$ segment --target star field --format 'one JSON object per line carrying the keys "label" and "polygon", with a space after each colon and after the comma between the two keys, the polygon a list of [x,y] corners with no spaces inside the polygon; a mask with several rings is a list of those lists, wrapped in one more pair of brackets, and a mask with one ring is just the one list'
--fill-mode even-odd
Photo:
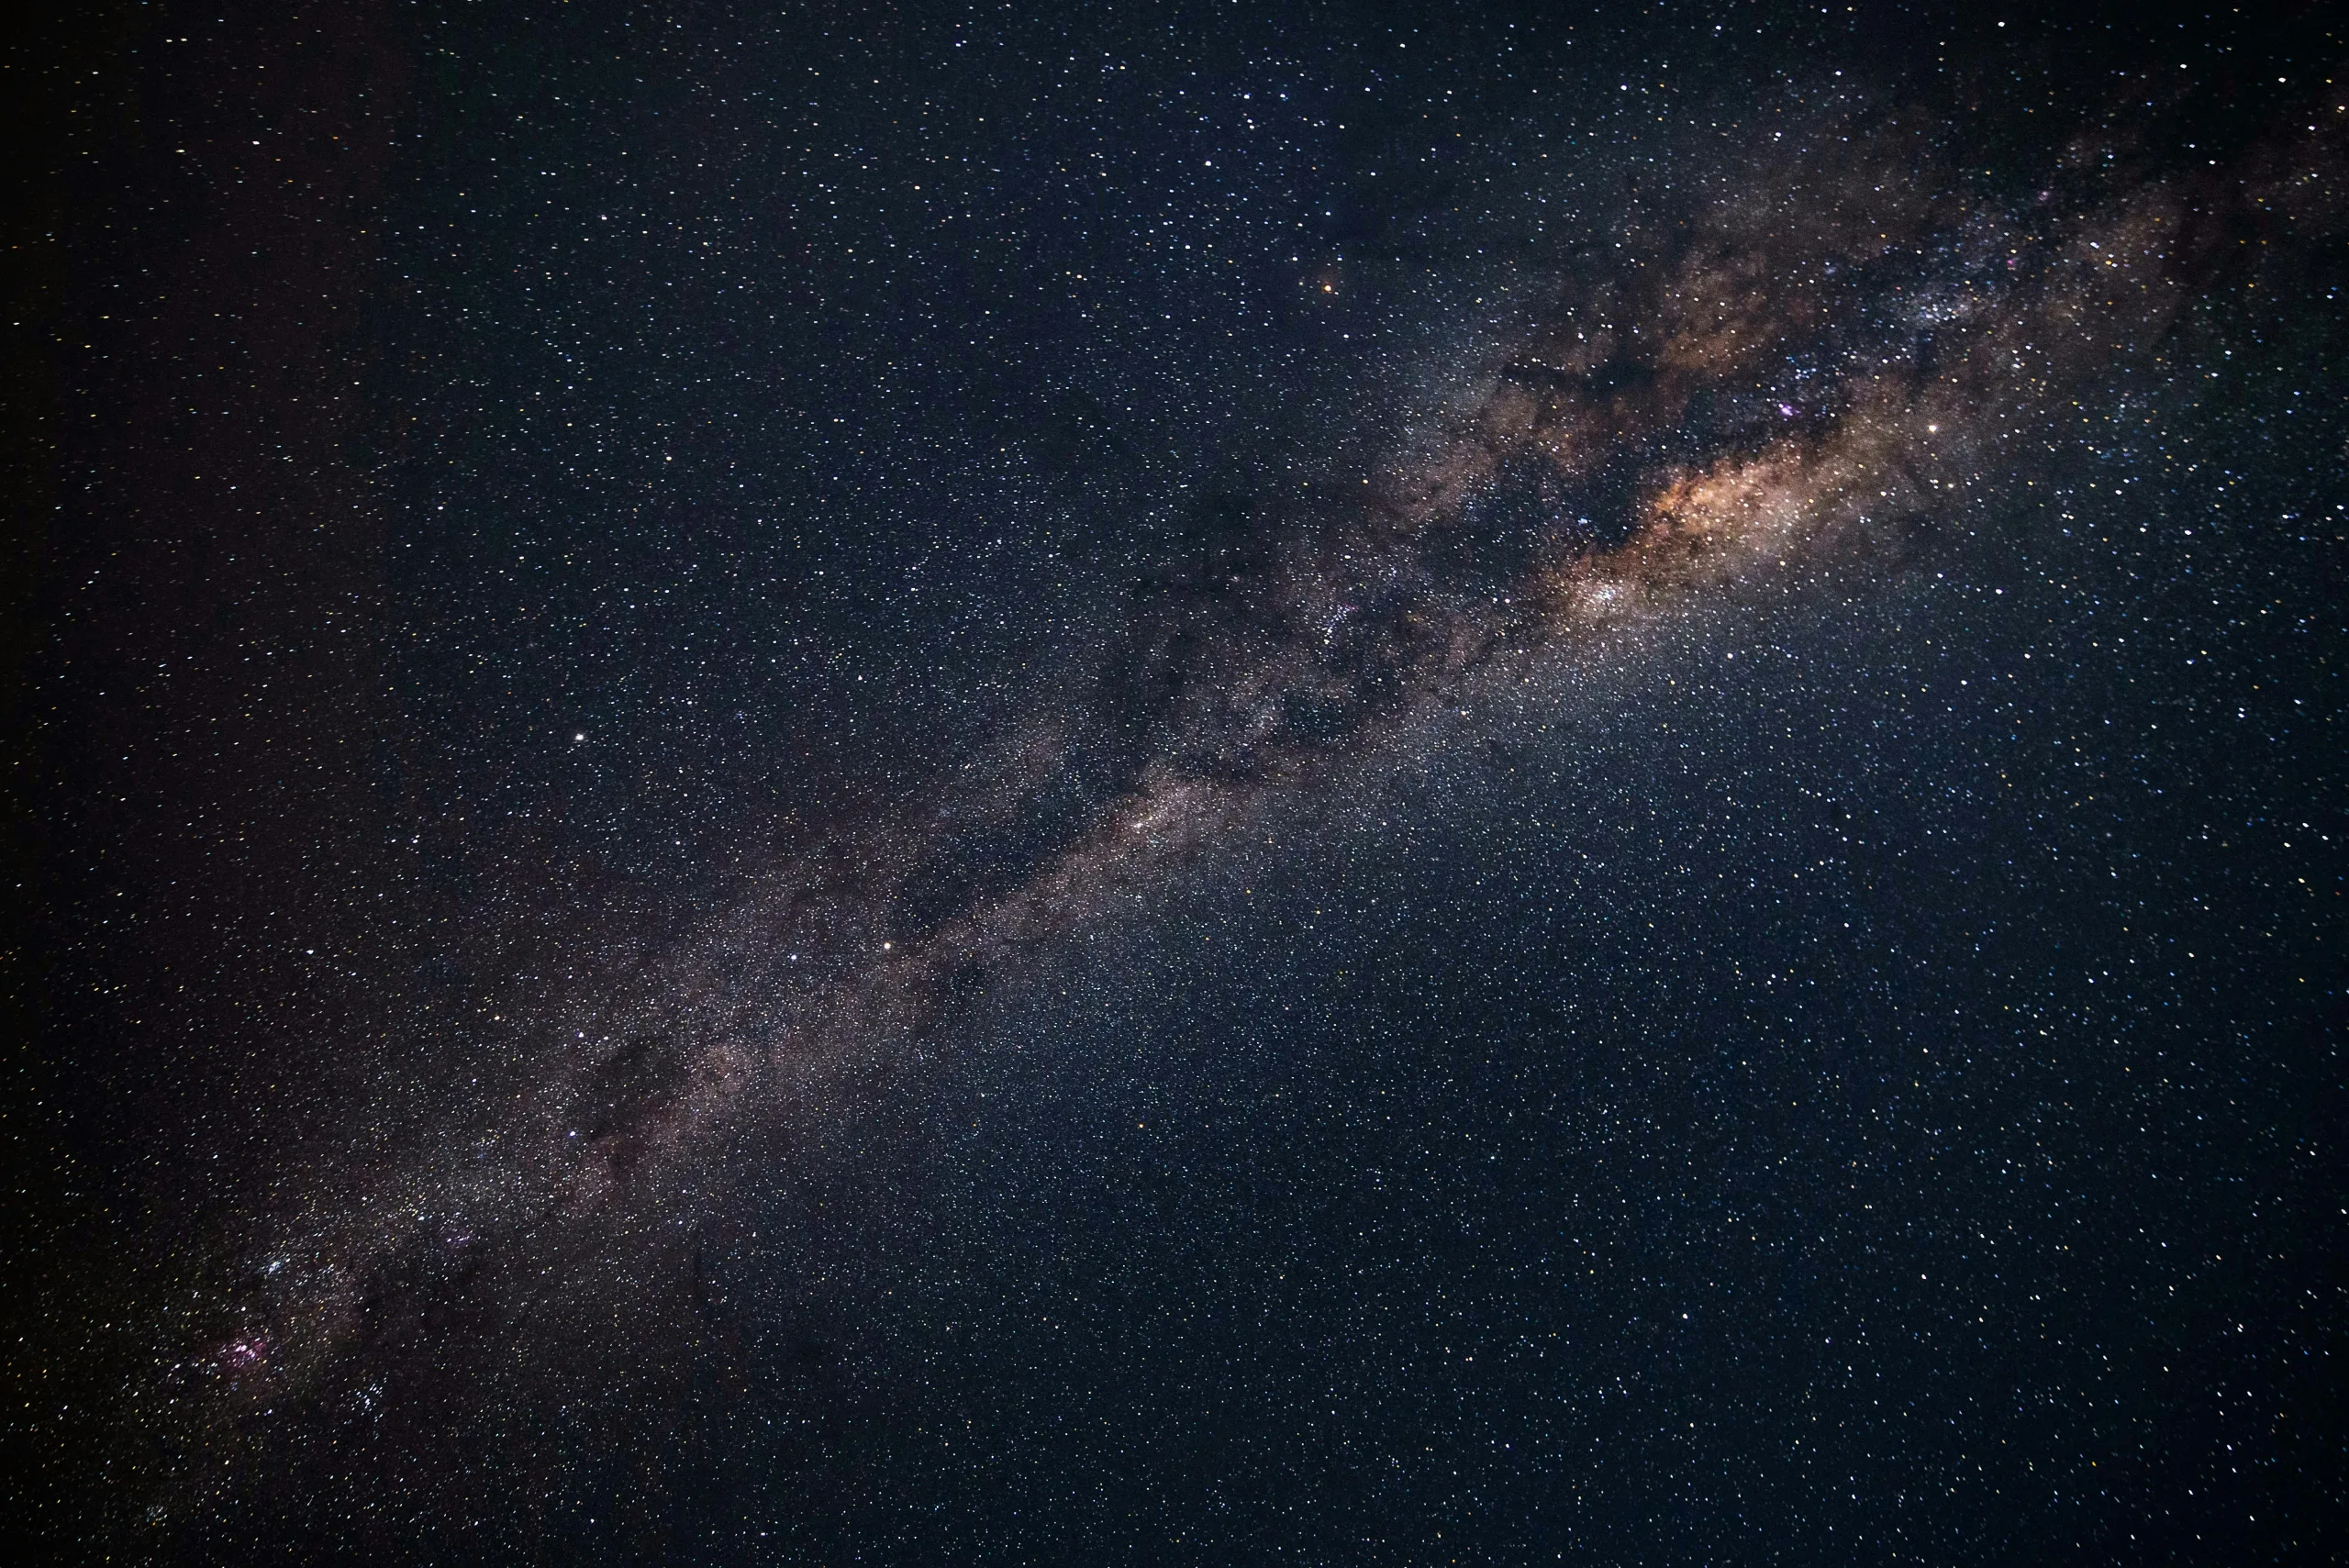
{"label": "star field", "polygon": [[55,26],[26,51],[36,144],[11,361],[27,538],[12,569],[13,1174],[9,1464],[33,1540],[63,1562],[2327,1562],[2343,1528],[2340,763],[2349,78],[2325,18],[1842,6],[425,7],[367,3],[295,17],[124,5]]}

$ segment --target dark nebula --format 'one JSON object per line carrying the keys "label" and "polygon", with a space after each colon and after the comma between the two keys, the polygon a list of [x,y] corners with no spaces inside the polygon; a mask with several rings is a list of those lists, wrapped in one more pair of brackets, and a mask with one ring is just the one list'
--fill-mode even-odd
{"label": "dark nebula", "polygon": [[1978,8],[785,7],[348,6],[310,16],[100,6],[19,47],[31,167],[16,209],[12,837],[17,1182],[8,1462],[27,1535],[62,1562],[2319,1562],[2349,1539],[2341,1000],[2343,540],[2349,527],[2349,41],[2319,9],[2176,21],[2137,8],[2005,19]]}

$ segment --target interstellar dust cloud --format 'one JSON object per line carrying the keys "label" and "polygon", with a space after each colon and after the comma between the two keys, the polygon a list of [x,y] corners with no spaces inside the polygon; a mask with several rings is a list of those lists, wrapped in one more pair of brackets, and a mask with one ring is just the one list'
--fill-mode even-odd
{"label": "interstellar dust cloud", "polygon": [[1120,630],[1086,670],[1062,673],[1030,720],[908,811],[825,827],[733,909],[660,948],[619,999],[584,1002],[457,1132],[363,1192],[291,1196],[258,1228],[231,1340],[180,1349],[150,1394],[226,1430],[250,1409],[364,1387],[364,1363],[413,1342],[383,1328],[420,1294],[488,1304],[517,1324],[553,1296],[618,1315],[743,1129],[807,1115],[893,1066],[937,1012],[1033,950],[1105,917],[1245,828],[1268,800],[1295,795],[1438,708],[1471,705],[1544,665],[1609,655],[1635,629],[1722,592],[1765,587],[1839,550],[1883,545],[1955,513],[1978,488],[2026,483],[2054,427],[2091,381],[2157,359],[2179,315],[2259,250],[2338,234],[2344,165],[2340,106],[2310,105],[2221,167],[2170,155],[2157,125],[2077,142],[2022,189],[1970,171],[1929,122],[1870,108],[1782,127],[1698,201],[1641,203],[1609,247],[1558,260],[1517,340],[1483,371],[1479,397],[1342,495],[1286,497],[1225,517],[1128,595]]}

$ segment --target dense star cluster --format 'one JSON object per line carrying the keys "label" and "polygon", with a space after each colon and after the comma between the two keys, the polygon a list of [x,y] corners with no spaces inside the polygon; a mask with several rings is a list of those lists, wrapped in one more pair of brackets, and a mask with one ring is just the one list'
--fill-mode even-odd
{"label": "dense star cluster", "polygon": [[1417,17],[1371,6],[427,13],[359,4],[302,22],[147,11],[60,35],[57,270],[26,308],[52,332],[23,687],[22,1257],[9,1458],[60,1555],[161,1561],[2325,1561],[2349,1524],[2342,1469],[2341,581],[2349,521],[2349,41],[2318,20],[1723,6]]}

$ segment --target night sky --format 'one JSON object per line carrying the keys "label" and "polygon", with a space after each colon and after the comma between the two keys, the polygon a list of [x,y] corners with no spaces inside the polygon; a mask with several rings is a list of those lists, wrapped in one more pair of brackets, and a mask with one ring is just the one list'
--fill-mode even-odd
{"label": "night sky", "polygon": [[58,1562],[809,1564],[2330,1562],[2349,1554],[2349,1107],[2343,928],[2349,500],[2349,29],[2329,7],[1291,5],[103,4],[10,45],[5,709],[6,1528]]}

